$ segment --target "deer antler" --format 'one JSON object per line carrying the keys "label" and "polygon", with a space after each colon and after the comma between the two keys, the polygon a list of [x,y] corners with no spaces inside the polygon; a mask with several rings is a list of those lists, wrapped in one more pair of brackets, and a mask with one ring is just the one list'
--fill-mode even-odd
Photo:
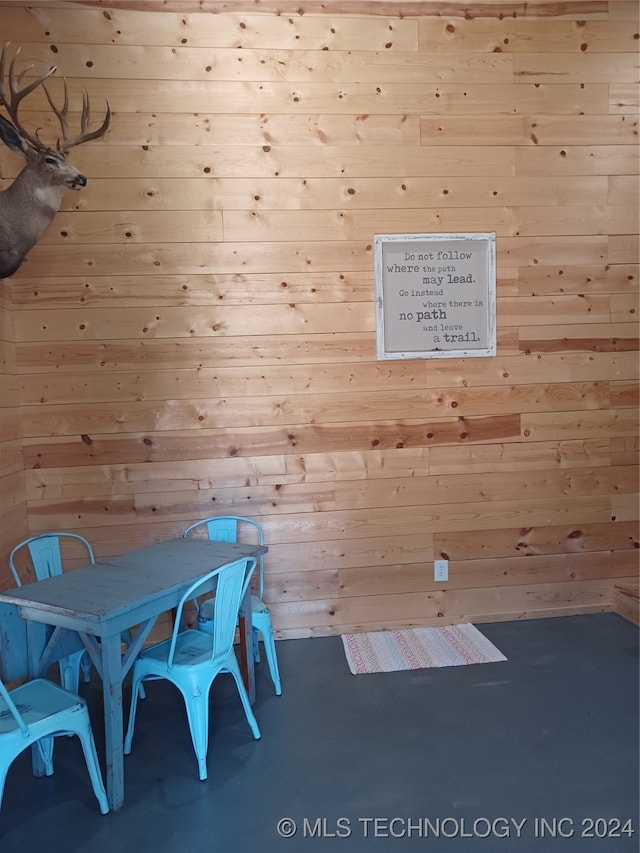
{"label": "deer antler", "polygon": [[0,102],[5,108],[11,119],[14,126],[26,140],[34,147],[38,149],[45,147],[43,143],[36,134],[31,134],[21,123],[18,116],[18,108],[21,101],[57,70],[56,66],[52,66],[49,70],[28,85],[21,89],[19,88],[25,75],[34,65],[29,66],[20,73],[16,75],[15,66],[16,60],[20,51],[20,47],[18,47],[9,65],[9,72],[8,76],[10,96],[8,100],[4,88],[5,66],[5,59],[8,43],[4,44],[0,56]]}
{"label": "deer antler", "polygon": [[83,105],[81,119],[81,133],[70,138],[67,121],[68,109],[68,95],[66,81],[63,80],[64,90],[64,101],[61,108],[57,107],[43,82],[58,69],[54,66],[30,84],[21,89],[19,87],[24,76],[33,66],[29,66],[17,75],[15,71],[15,63],[20,50],[19,46],[9,66],[9,83],[10,97],[8,101],[3,88],[5,71],[5,52],[9,44],[5,44],[0,55],[0,103],[4,105],[15,127],[30,144],[39,149],[46,147],[39,137],[28,132],[21,124],[18,117],[18,107],[23,98],[42,84],[47,100],[58,120],[63,134],[62,142],[58,141],[58,149],[64,155],[73,147],[105,135],[110,123],[111,113],[108,101],[104,120],[101,126],[92,132],[88,130],[90,118],[90,104],[87,92],[83,90]]}
{"label": "deer antler", "polygon": [[73,137],[69,137],[67,121],[68,107],[68,96],[66,83],[63,79],[64,91],[64,100],[61,110],[56,106],[46,86],[42,85],[48,101],[60,124],[63,135],[62,143],[58,142],[58,149],[65,154],[73,147],[83,143],[100,137],[106,133],[110,123],[111,113],[108,101],[105,117],[101,126],[93,131],[88,131],[90,119],[90,105],[88,93],[83,89],[83,105],[81,119],[81,133]]}

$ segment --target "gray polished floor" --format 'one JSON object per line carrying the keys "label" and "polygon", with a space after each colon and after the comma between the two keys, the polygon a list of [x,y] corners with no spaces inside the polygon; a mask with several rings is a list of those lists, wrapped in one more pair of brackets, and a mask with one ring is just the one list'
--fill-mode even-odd
{"label": "gray polished floor", "polygon": [[[0,819],[0,852],[10,853],[109,853],[128,851],[163,853],[263,853],[428,851],[456,852],[638,851],[639,846],[638,629],[614,614],[478,625],[509,659],[501,663],[353,677],[348,671],[340,637],[278,642],[284,694],[274,696],[264,663],[259,666],[256,714],[264,737],[254,742],[228,675],[213,685],[208,781],[200,783],[180,696],[167,683],[150,684],[140,710],[132,753],[126,760],[126,802],[121,811],[102,817],[89,786],[77,739],[57,738],[55,777],[34,780],[27,751],[9,771]],[[98,677],[80,690],[89,703],[101,760],[101,697]]]}

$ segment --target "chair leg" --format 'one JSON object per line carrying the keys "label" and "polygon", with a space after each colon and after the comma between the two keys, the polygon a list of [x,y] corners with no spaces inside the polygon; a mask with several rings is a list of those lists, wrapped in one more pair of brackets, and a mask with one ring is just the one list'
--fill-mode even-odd
{"label": "chair leg", "polygon": [[225,669],[232,674],[238,690],[248,723],[255,739],[261,739],[261,733],[257,721],[253,712],[234,651],[232,650],[226,665]]}
{"label": "chair leg", "polygon": [[138,698],[140,694],[140,688],[142,685],[142,677],[136,678],[135,667],[132,685],[131,700],[128,725],[124,743],[123,751],[126,756],[131,753],[132,741],[134,732]]}
{"label": "chair leg", "polygon": [[81,742],[87,768],[92,784],[95,795],[99,803],[101,813],[106,815],[109,811],[109,806],[99,764],[94,740],[89,721],[88,713],[86,707],[83,715],[84,719],[78,725],[76,732]]}
{"label": "chair leg", "polygon": [[[133,640],[132,634],[130,629],[126,629],[121,632],[121,639],[124,643],[127,648],[132,644]],[[139,698],[143,699],[147,698],[146,697],[145,689],[141,681],[138,690]]]}
{"label": "chair leg", "polygon": [[[59,660],[60,678],[61,685],[67,690],[77,695],[79,691],[80,670],[83,665],[84,658],[90,661],[86,652],[79,651]],[[49,752],[49,759],[44,752],[39,742],[38,746],[39,750],[45,764],[46,771],[46,775],[52,775],[54,771],[52,763],[53,745],[53,738]],[[85,675],[85,683],[91,679]],[[73,736],[73,733],[68,733],[69,737]]]}
{"label": "chair leg", "polygon": [[[47,736],[49,737],[44,737],[37,741],[37,747],[45,766],[45,773],[48,777],[54,774],[53,758],[54,742],[54,736]],[[67,734],[71,735],[73,733],[70,732]]]}
{"label": "chair leg", "polygon": [[82,657],[80,662],[83,674],[84,683],[90,683],[91,677],[91,660],[87,652],[85,652]]}
{"label": "chair leg", "polygon": [[268,626],[264,625],[261,629],[256,630],[254,627],[254,636],[259,632],[262,637],[264,645],[264,649],[270,673],[274,686],[276,695],[282,695],[281,684],[276,652],[274,635],[270,625]]}
{"label": "chair leg", "polygon": [[80,661],[78,655],[72,655],[59,659],[60,679],[61,685],[70,692],[78,694]]}
{"label": "chair leg", "polygon": [[11,762],[6,763],[5,765],[4,760],[0,766],[0,813],[2,810],[2,796],[4,793],[4,784],[7,777],[7,773],[9,772],[9,766]]}
{"label": "chair leg", "polygon": [[182,693],[184,701],[193,745],[197,760],[200,780],[207,780],[207,759],[209,728],[209,690],[201,689],[200,685],[186,687],[192,687],[188,694],[179,684],[178,686]]}
{"label": "chair leg", "polygon": [[11,756],[9,759],[5,754],[0,762],[0,811],[1,811],[3,795],[5,784],[6,779],[8,772],[10,766],[16,756]]}
{"label": "chair leg", "polygon": [[[16,749],[8,748],[0,757],[0,809],[1,809],[6,779],[10,768],[13,762],[17,757],[26,747],[19,745]],[[27,740],[27,744],[31,743]]]}

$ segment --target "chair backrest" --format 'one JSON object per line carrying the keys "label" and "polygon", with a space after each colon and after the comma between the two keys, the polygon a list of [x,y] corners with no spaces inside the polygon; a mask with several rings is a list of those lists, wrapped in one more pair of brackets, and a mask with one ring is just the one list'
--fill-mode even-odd
{"label": "chair backrest", "polygon": [[6,705],[7,710],[16,721],[23,734],[28,737],[30,731],[28,727],[6,688],[0,679],[0,699],[3,701],[0,704],[0,737],[2,734],[2,719],[6,714],[6,712],[3,713],[2,704]]}
{"label": "chair backrest", "polygon": [[[217,516],[204,519],[189,526],[182,535],[186,538],[192,531],[205,527],[208,538],[213,541],[224,541],[234,543],[247,540],[246,530],[250,528],[254,529],[251,533],[257,538],[260,545],[264,545],[264,534],[262,526],[256,521],[250,518],[239,516]],[[258,559],[259,597],[263,598],[264,588],[264,576],[263,555],[259,555]]]}
{"label": "chair backrest", "polygon": [[85,547],[90,564],[95,564],[95,556],[91,545],[85,538],[77,534],[62,532],[54,532],[31,537],[22,541],[11,550],[9,557],[9,566],[17,586],[22,586],[23,581],[15,564],[15,557],[21,549],[26,548],[30,557],[35,577],[37,581],[61,574],[63,570],[63,560],[61,546],[61,540],[74,540],[79,542]]}
{"label": "chair backrest", "polygon": [[191,586],[183,595],[177,609],[167,663],[171,670],[177,639],[182,630],[182,614],[185,603],[196,599],[213,577],[217,577],[217,583],[215,587],[211,660],[224,659],[230,651],[233,645],[240,606],[243,597],[257,563],[256,558],[243,558],[210,572]]}

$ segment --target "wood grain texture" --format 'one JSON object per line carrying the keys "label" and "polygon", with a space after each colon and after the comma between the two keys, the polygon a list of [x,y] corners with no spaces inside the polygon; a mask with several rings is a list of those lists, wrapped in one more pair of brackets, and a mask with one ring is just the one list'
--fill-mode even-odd
{"label": "wood grain texture", "polygon": [[636,625],[640,625],[640,600],[637,579],[630,578],[629,580],[616,585],[614,589],[614,607],[615,611]]}
{"label": "wood grain texture", "polygon": [[[560,3],[547,0],[535,0],[529,3],[489,0],[485,3],[473,4],[471,10],[468,4],[453,2],[449,4],[435,3],[430,0],[338,0],[329,8],[324,0],[309,0],[302,4],[294,0],[284,0],[275,4],[269,0],[163,0],[163,12],[203,12],[217,14],[228,12],[258,12],[280,15],[284,13],[296,16],[332,13],[342,15],[396,15],[402,17],[441,14],[458,14],[464,17],[496,17],[501,18],[505,15],[561,16],[567,14],[574,16],[589,15],[605,15],[608,9],[608,4],[599,0],[572,0]],[[62,8],[94,7],[112,9],[152,11],[157,10],[157,0],[55,0],[55,6]],[[36,0],[29,4],[35,7],[49,5],[52,0]],[[21,0],[8,0],[9,4]],[[619,9],[626,4],[618,4]]]}
{"label": "wood grain texture", "polygon": [[16,352],[12,318],[11,295],[6,281],[0,283],[0,520],[0,589],[14,584],[8,566],[8,555],[13,546],[28,534],[26,486],[23,467],[21,435],[20,400],[16,367]]}
{"label": "wood grain texture", "polygon": [[[70,120],[78,122],[83,88],[97,110],[107,97],[114,112],[108,136],[71,152],[89,185],[64,199],[63,208],[17,275],[2,284],[0,340],[0,549],[5,554],[18,537],[55,528],[79,531],[92,540],[99,560],[178,535],[191,520],[218,513],[249,514],[263,523],[267,539],[266,591],[278,637],[319,636],[347,631],[541,617],[614,609],[637,570],[638,538],[638,36],[637,5],[629,2],[437,3],[429,2],[216,2],[125,0],[0,2],[4,38],[23,45],[23,56],[37,68],[55,60],[70,89]],[[495,231],[497,238],[497,355],[490,358],[377,361],[373,241],[374,234]],[[23,106],[25,119],[53,142],[59,132],[43,95],[36,92]],[[0,187],[12,182],[23,162],[4,147],[0,151]],[[433,559],[449,559],[449,583],[433,582]]]}

